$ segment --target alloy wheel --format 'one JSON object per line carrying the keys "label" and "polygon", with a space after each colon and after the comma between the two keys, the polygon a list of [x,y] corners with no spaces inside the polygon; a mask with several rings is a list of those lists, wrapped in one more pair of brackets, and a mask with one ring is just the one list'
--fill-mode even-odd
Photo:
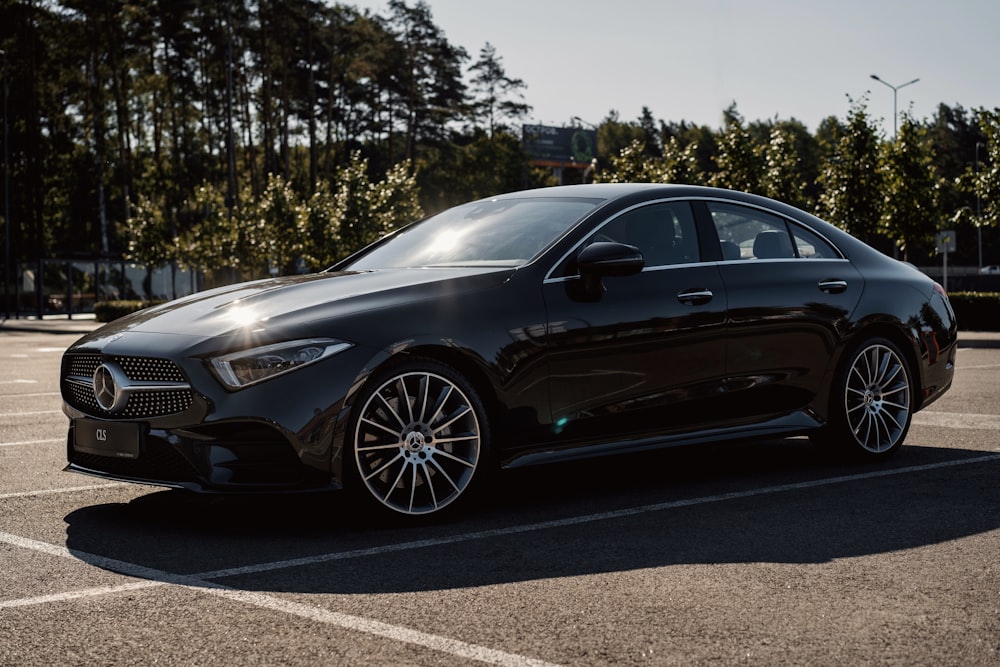
{"label": "alloy wheel", "polygon": [[862,349],[855,358],[849,370],[845,386],[845,407],[848,424],[857,443],[866,451],[875,454],[888,452],[901,442],[907,430],[911,409],[911,389],[906,365],[897,352],[884,344],[870,344]]}
{"label": "alloy wheel", "polygon": [[418,371],[397,374],[384,383],[364,401],[356,426],[355,439],[355,459],[361,479],[374,499],[391,510],[408,515],[429,514],[442,509],[457,499],[471,483],[480,459],[480,420],[474,403],[457,381],[432,372]]}

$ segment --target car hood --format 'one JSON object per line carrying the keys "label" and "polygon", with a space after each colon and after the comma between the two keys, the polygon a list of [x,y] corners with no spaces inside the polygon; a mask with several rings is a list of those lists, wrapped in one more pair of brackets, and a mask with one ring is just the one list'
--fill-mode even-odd
{"label": "car hood", "polygon": [[252,329],[261,339],[268,330],[280,338],[280,333],[295,327],[307,335],[319,323],[341,316],[421,300],[451,297],[500,285],[513,274],[514,268],[476,268],[460,267],[456,268],[393,269],[358,272],[324,273],[276,278],[231,285],[202,292],[125,316],[98,329],[80,341],[77,345],[122,335],[127,332],[207,338],[241,335]]}

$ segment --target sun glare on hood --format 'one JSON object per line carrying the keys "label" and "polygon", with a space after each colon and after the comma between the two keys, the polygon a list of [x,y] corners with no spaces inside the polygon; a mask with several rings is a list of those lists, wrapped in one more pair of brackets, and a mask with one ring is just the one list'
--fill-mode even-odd
{"label": "sun glare on hood", "polygon": [[258,323],[264,322],[270,318],[262,316],[260,312],[255,308],[249,306],[239,305],[237,301],[223,313],[225,318],[238,327],[245,328],[250,327]]}

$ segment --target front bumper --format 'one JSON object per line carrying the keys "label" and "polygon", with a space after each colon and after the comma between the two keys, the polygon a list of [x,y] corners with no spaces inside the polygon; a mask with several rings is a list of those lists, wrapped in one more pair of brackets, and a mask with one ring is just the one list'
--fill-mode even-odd
{"label": "front bumper", "polygon": [[277,431],[268,425],[249,422],[212,425],[213,436],[203,431],[150,429],[144,424],[139,425],[141,435],[138,455],[132,459],[83,451],[75,446],[77,425],[74,420],[70,425],[67,441],[67,470],[115,480],[203,492],[243,492],[252,493],[339,488],[331,479],[330,472],[304,464],[291,444]]}

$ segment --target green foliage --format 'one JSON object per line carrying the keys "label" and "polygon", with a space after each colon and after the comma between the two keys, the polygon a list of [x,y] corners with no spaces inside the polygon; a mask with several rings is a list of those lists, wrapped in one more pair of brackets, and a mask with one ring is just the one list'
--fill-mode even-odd
{"label": "green foliage", "polygon": [[973,190],[980,202],[981,212],[976,225],[994,227],[1000,225],[1000,109],[989,112],[981,111],[978,115],[978,123],[985,141],[980,144],[985,148],[982,158],[983,162],[972,176]]}
{"label": "green foliage", "polygon": [[267,261],[270,269],[285,274],[294,273],[293,262],[302,252],[301,238],[298,232],[297,224],[301,207],[301,200],[289,183],[279,176],[270,175],[265,191],[255,206],[256,224],[251,228],[257,233],[251,244],[258,257]]}
{"label": "green foliage", "polygon": [[820,170],[819,181],[823,191],[820,197],[820,208],[826,219],[865,241],[871,243],[879,232],[879,224],[883,199],[882,173],[879,169],[879,138],[867,111],[865,103],[861,101],[852,105],[847,124],[841,130],[834,146],[835,153],[829,156],[825,166]]}
{"label": "green foliage", "polygon": [[810,207],[807,178],[802,170],[803,159],[794,130],[786,123],[771,128],[765,155],[764,175],[762,184],[762,195],[805,209]]}
{"label": "green foliage", "polygon": [[473,119],[484,123],[491,137],[499,130],[506,131],[510,128],[503,121],[521,119],[530,112],[531,107],[523,102],[523,91],[526,86],[523,80],[508,77],[502,63],[502,59],[491,44],[487,42],[482,49],[478,60],[468,69],[472,77],[472,88],[477,97],[471,105]]}
{"label": "green foliage", "polygon": [[142,264],[157,265],[172,261],[175,257],[176,243],[165,215],[165,208],[162,198],[153,199],[141,194],[133,209],[133,215],[127,226],[128,240],[126,259]]}
{"label": "green foliage", "polygon": [[[343,4],[300,0],[145,2],[52,1],[7,3],[3,14],[9,99],[10,235],[12,255],[18,259],[62,255],[122,256],[148,264],[173,263],[234,278],[258,276],[273,262],[282,272],[326,266],[422,210],[435,211],[468,199],[555,183],[551,171],[529,167],[514,125],[529,112],[524,81],[506,72],[501,55],[487,42],[474,62],[436,26],[428,1],[391,0],[380,13]],[[846,121],[830,116],[811,134],[797,120],[744,121],[734,103],[722,113],[722,130],[683,121],[663,122],[644,106],[638,119],[625,120],[613,109],[598,125],[599,179],[713,184],[761,193],[817,212],[868,241],[890,238],[911,254],[925,250],[929,231],[946,224],[957,226],[962,239],[1000,225],[1000,119],[997,112],[941,105],[934,119],[901,131],[898,141],[884,141],[874,130],[863,103],[853,104]],[[968,263],[975,246],[963,242],[955,259]]]}
{"label": "green foliage", "polygon": [[225,196],[213,183],[206,182],[194,189],[193,197],[185,202],[191,226],[179,235],[177,261],[186,268],[206,270],[216,267],[235,267],[240,263],[236,252],[237,228],[225,204]]}
{"label": "green foliage", "polygon": [[726,126],[718,141],[719,152],[716,158],[718,170],[712,177],[711,183],[716,186],[760,194],[766,194],[762,183],[765,163],[764,148],[753,140],[744,123],[742,117],[736,112],[734,104],[727,114]]}
{"label": "green foliage", "polygon": [[343,250],[340,234],[340,219],[334,198],[326,181],[318,183],[316,189],[309,199],[299,208],[296,220],[298,231],[303,240],[302,259],[312,269],[321,269],[329,266],[346,254]]}
{"label": "green foliage", "polygon": [[905,259],[913,248],[931,248],[941,218],[938,206],[938,181],[927,141],[927,132],[907,115],[900,126],[897,137],[893,141],[882,143],[879,159],[880,174],[884,190],[880,223],[883,234],[891,238],[904,253]]}

